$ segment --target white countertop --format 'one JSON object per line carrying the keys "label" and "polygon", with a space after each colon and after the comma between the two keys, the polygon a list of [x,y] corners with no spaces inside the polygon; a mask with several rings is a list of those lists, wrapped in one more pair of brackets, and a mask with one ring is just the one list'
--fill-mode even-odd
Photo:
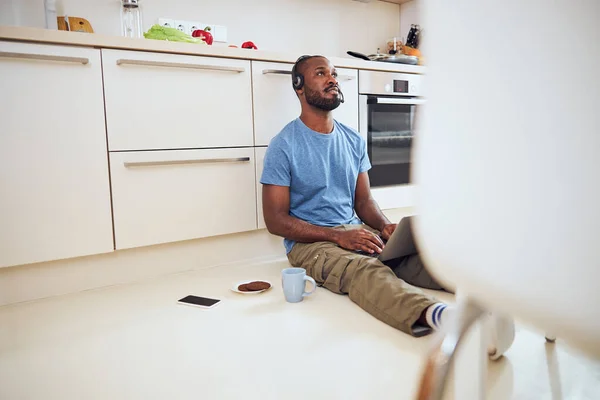
{"label": "white countertop", "polygon": [[[294,63],[301,54],[232,48],[222,46],[172,42],[144,39],[135,39],[117,36],[102,35],[95,33],[88,33],[72,32],[25,27],[0,26],[0,40],[13,40],[37,43],[84,46],[92,47],[155,52],[190,55],[211,56],[228,58],[278,62]],[[415,73],[420,74],[425,73],[425,66],[418,66],[361,60],[353,57],[328,57],[336,67],[393,72]]]}
{"label": "white countertop", "polygon": [[[280,284],[280,271],[289,265],[286,260],[254,264],[238,264],[184,272],[141,282],[51,298],[45,300],[0,307],[0,399],[7,399],[220,399],[344,399],[410,399],[414,396],[424,357],[433,337],[413,338],[382,323],[363,311],[346,297],[321,289],[300,304],[285,303]],[[490,365],[488,377],[488,399],[547,398],[557,390],[555,380],[548,381],[548,375],[560,376],[558,390],[581,399],[592,399],[599,387],[600,365],[564,351],[559,340],[554,348],[546,345],[542,334],[518,329],[517,340],[505,359]],[[271,281],[273,288],[259,295],[243,295],[229,291],[233,284],[246,279],[265,279]],[[176,304],[176,300],[189,294],[220,298],[223,303],[209,310]]]}

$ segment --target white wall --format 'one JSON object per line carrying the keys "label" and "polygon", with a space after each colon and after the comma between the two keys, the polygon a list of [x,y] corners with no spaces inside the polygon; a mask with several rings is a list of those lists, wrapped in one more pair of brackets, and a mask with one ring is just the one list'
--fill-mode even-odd
{"label": "white wall", "polygon": [[[247,39],[255,42],[260,49],[298,53],[319,53],[334,56],[345,56],[348,49],[370,54],[375,53],[378,47],[384,47],[388,38],[400,35],[399,5],[378,1],[367,3],[347,0],[142,0],[142,6],[145,31],[161,17],[190,20],[205,23],[223,25],[228,28],[228,41],[238,46]],[[120,0],[57,0],[59,15],[67,14],[88,19],[96,33],[112,35],[120,35]],[[43,0],[0,0],[0,25],[22,25],[44,27]]]}
{"label": "white wall", "polygon": [[420,18],[419,11],[418,0],[414,0],[406,3],[403,3],[400,7],[400,35],[403,39],[403,44],[406,40],[407,36],[410,29],[411,24],[420,24]]}

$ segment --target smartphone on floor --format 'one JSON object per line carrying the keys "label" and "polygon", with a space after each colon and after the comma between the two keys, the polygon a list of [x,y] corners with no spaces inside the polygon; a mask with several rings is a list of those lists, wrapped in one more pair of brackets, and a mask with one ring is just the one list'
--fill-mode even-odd
{"label": "smartphone on floor", "polygon": [[211,298],[189,295],[185,297],[178,300],[178,303],[181,304],[193,306],[203,308],[212,308],[219,304],[222,301],[219,299],[215,299]]}

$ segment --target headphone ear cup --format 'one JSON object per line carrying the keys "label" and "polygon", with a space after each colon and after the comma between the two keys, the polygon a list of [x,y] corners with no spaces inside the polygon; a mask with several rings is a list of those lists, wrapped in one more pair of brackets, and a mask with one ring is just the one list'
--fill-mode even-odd
{"label": "headphone ear cup", "polygon": [[293,85],[296,90],[300,90],[303,86],[304,82],[303,77],[302,75],[296,75],[294,82],[294,85]]}

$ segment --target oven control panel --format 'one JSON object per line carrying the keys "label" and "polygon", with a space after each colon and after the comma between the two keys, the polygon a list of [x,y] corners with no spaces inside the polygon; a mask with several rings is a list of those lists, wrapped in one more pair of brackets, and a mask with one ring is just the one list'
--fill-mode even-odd
{"label": "oven control panel", "polygon": [[421,96],[421,91],[420,89],[422,76],[414,74],[395,73],[375,71],[369,71],[359,70],[359,93],[369,95],[381,95],[414,96]]}

